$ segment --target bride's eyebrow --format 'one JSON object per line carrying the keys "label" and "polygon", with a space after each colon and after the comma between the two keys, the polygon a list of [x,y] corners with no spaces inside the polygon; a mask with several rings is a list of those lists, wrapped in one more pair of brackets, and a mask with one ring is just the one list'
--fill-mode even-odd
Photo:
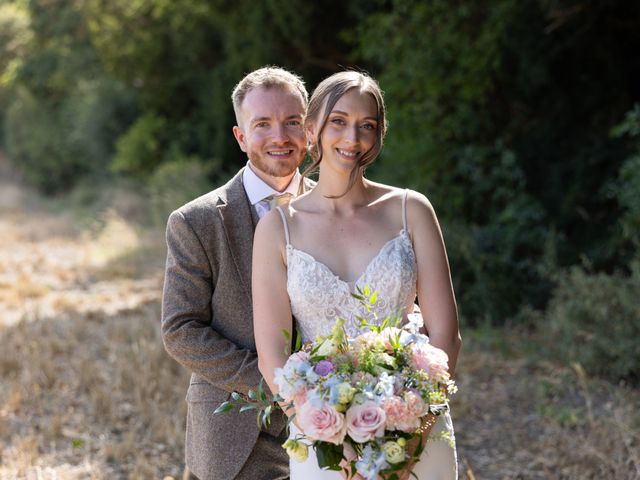
{"label": "bride's eyebrow", "polygon": [[[336,114],[345,116],[349,116],[350,115],[346,112],[338,110],[332,110],[329,115]],[[377,122],[378,119],[375,117],[367,116],[369,117],[365,117],[363,120],[373,121]]]}

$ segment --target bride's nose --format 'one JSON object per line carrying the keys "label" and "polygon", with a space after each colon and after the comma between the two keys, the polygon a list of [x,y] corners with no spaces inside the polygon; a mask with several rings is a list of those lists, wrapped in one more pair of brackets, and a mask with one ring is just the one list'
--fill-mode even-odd
{"label": "bride's nose", "polygon": [[350,127],[348,127],[345,131],[344,140],[353,144],[357,144],[359,140],[359,130],[357,126],[358,125],[354,125]]}

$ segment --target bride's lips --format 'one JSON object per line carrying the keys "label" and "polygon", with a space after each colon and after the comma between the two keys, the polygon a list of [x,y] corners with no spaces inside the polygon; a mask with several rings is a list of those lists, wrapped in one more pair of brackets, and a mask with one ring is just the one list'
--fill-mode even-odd
{"label": "bride's lips", "polygon": [[342,157],[348,160],[355,160],[358,156],[359,152],[357,151],[351,151],[343,149],[337,148],[336,147],[336,152]]}

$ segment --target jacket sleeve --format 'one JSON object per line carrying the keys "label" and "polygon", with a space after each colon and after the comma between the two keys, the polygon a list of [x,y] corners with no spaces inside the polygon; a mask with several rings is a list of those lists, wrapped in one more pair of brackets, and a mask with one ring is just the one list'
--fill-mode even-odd
{"label": "jacket sleeve", "polygon": [[169,217],[166,234],[168,248],[163,292],[161,330],[165,349],[175,360],[188,369],[201,376],[216,387],[229,392],[235,391],[246,395],[250,389],[255,389],[262,378],[258,369],[257,355],[253,351],[240,347],[217,332],[211,325],[212,312],[211,300],[217,279],[217,267],[216,260],[208,256],[201,240],[181,212],[176,210]]}

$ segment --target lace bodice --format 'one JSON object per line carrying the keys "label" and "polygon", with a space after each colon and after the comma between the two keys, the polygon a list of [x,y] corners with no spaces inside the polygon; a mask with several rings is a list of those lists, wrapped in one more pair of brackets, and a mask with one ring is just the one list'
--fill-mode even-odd
{"label": "lace bodice", "polygon": [[[284,212],[278,207],[285,227],[287,268],[287,289],[290,299],[292,312],[296,320],[303,342],[309,342],[319,335],[328,335],[339,316],[346,321],[345,328],[349,336],[356,336],[362,333],[355,315],[360,315],[371,321],[382,321],[388,314],[408,310],[410,313],[416,294],[417,267],[412,244],[407,230],[406,213],[406,192],[402,204],[404,227],[399,234],[387,242],[370,262],[357,280],[353,282],[346,282],[333,273],[324,263],[318,261],[311,255],[294,247],[290,242],[288,228]],[[356,293],[356,287],[364,288],[367,284],[377,292],[378,299],[372,313],[368,314],[357,299],[352,297],[352,293]]]}

